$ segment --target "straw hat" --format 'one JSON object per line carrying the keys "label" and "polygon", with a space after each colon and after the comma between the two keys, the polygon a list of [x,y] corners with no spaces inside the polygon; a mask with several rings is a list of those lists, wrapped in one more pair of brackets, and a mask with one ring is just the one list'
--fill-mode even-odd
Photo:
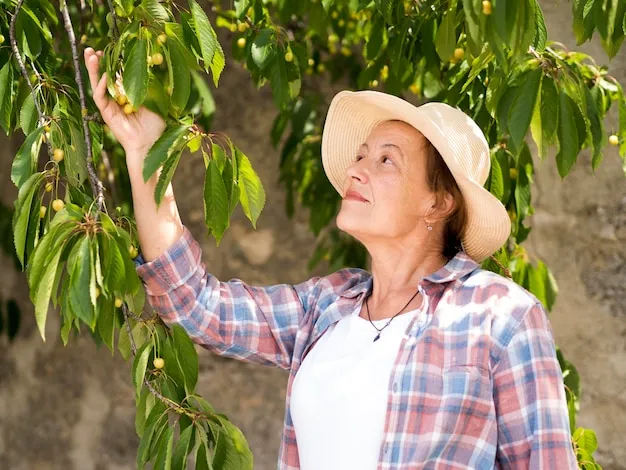
{"label": "straw hat", "polygon": [[432,102],[417,107],[396,96],[374,91],[341,91],[333,98],[325,122],[322,140],[322,160],[325,172],[331,183],[342,196],[346,170],[353,162],[359,148],[371,132],[379,123],[389,120],[401,120],[413,126],[425,136],[440,153],[456,181],[465,199],[468,218],[462,238],[463,251],[476,261],[480,262],[498,250],[507,240],[511,229],[510,219],[503,204],[483,187],[490,170],[490,149],[482,131],[470,117],[460,110],[444,103]]}

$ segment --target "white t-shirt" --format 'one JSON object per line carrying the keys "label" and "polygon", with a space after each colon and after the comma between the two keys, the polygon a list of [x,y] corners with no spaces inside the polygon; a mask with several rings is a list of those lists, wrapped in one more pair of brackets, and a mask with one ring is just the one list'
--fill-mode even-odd
{"label": "white t-shirt", "polygon": [[[373,343],[377,331],[368,320],[359,316],[360,307],[351,315],[345,317],[332,325],[313,346],[304,359],[292,384],[291,414],[295,430],[301,470],[376,470],[385,423],[391,371],[397,356],[402,338],[411,320],[420,310],[413,310],[397,315],[382,332],[380,338]],[[388,318],[372,321],[379,330],[388,322]]]}

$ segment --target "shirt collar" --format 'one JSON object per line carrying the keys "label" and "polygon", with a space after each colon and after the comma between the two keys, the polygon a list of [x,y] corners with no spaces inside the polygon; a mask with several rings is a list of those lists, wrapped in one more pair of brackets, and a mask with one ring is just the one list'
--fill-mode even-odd
{"label": "shirt collar", "polygon": [[[443,266],[436,271],[424,277],[420,284],[425,281],[437,284],[441,284],[459,279],[470,273],[480,266],[478,263],[470,257],[464,251],[460,251]],[[353,298],[370,291],[373,281],[371,274],[364,281],[357,284],[341,293],[341,297],[349,298]]]}

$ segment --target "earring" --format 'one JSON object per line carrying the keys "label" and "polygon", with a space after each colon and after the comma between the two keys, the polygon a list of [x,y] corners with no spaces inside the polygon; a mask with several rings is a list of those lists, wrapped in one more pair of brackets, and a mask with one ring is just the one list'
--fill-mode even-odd
{"label": "earring", "polygon": [[429,223],[427,223],[427,227],[426,227],[428,231],[432,231],[433,230],[433,226]]}

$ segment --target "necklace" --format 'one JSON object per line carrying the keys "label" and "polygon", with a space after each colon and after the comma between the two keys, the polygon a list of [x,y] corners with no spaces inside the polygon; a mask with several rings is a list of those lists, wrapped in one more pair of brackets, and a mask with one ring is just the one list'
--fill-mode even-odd
{"label": "necklace", "polygon": [[371,319],[368,304],[369,296],[367,297],[365,302],[366,304],[366,308],[368,316],[368,319],[372,325],[378,332],[376,336],[372,342],[376,342],[380,337],[381,333],[391,322],[391,321],[405,309],[417,295],[419,293],[419,289],[405,305],[401,310],[392,317],[390,319],[383,327],[384,328],[378,329],[374,324]]}

